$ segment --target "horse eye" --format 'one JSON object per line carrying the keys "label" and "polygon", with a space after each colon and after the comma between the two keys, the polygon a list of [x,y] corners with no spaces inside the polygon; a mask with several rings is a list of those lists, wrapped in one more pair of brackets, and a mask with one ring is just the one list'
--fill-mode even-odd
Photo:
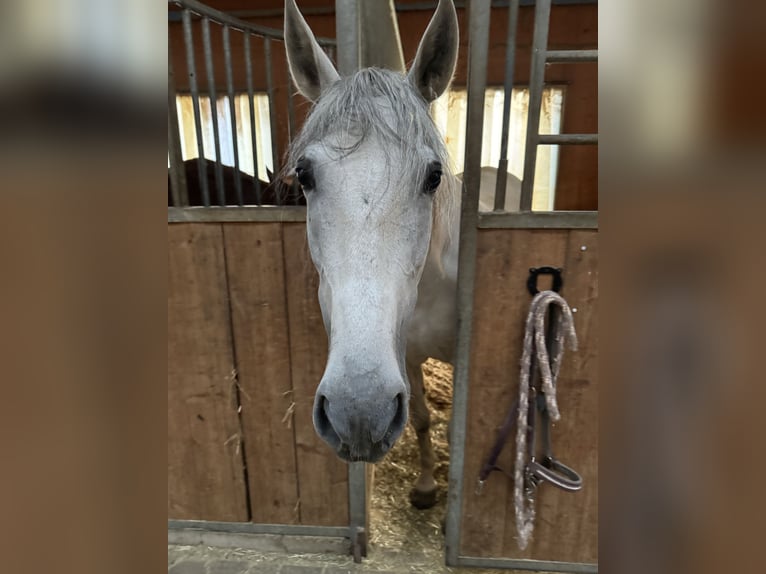
{"label": "horse eye", "polygon": [[296,175],[300,184],[305,191],[314,190],[315,184],[312,166],[310,160],[302,157],[297,162],[295,169]]}
{"label": "horse eye", "polygon": [[433,194],[440,185],[442,176],[442,169],[441,164],[437,162],[433,162],[430,167],[430,169],[423,186],[423,191],[428,194]]}

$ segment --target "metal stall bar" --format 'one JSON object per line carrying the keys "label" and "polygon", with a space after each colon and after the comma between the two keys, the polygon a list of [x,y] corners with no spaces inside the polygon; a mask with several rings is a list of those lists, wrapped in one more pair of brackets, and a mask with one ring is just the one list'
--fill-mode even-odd
{"label": "metal stall bar", "polygon": [[168,524],[169,530],[190,529],[197,529],[220,532],[264,534],[282,534],[306,536],[321,536],[346,537],[350,534],[347,527],[318,526],[286,524],[270,524],[192,520],[177,520],[169,519]]}
{"label": "metal stall bar", "polygon": [[550,50],[546,52],[546,61],[549,63],[560,63],[583,62],[594,62],[598,60],[598,50]]}
{"label": "metal stall bar", "polygon": [[219,205],[224,207],[226,204],[225,191],[221,161],[220,136],[219,131],[217,108],[217,94],[215,82],[210,34],[210,21],[208,17],[203,17],[202,22],[202,27],[203,45],[206,67],[208,87],[208,94],[210,103],[215,147],[215,174]]}
{"label": "metal stall bar", "polygon": [[[269,28],[239,19],[244,18],[262,17],[265,15],[247,11],[239,11],[223,12],[211,7],[204,3],[196,0],[168,0],[168,3],[173,3],[187,9],[196,14],[209,18],[213,21],[222,25],[228,25],[233,29],[244,32],[248,32],[257,36],[279,40],[284,40],[283,29]],[[317,43],[321,46],[331,46],[335,44],[335,40],[323,37],[316,37]],[[282,8],[272,16],[282,16]],[[304,14],[312,13],[311,9],[302,9]],[[173,20],[169,13],[169,21]]]}
{"label": "metal stall bar", "polygon": [[[360,57],[359,42],[359,10],[356,0],[335,0],[336,27],[337,45],[337,67],[341,76],[347,76],[352,74],[358,69]],[[342,31],[341,35],[337,31]]]}
{"label": "metal stall bar", "polygon": [[227,88],[227,94],[229,101],[230,119],[232,127],[232,139],[235,174],[235,188],[238,205],[244,205],[239,159],[237,136],[236,108],[233,81],[233,75],[231,55],[230,28],[228,25],[223,25],[223,41],[225,65]]}
{"label": "metal stall bar", "polygon": [[446,523],[446,561],[449,566],[459,565],[460,538],[460,526],[462,511],[463,476],[470,350],[471,343],[477,235],[478,207],[483,124],[484,96],[486,86],[490,12],[492,0],[474,0],[471,4],[469,16],[469,54],[465,165],[461,209],[457,291],[458,322],[456,354],[453,381],[453,411],[450,427],[451,431],[448,500]]}
{"label": "metal stall bar", "polygon": [[[336,26],[338,69],[341,75],[351,75],[359,68],[359,12],[357,2],[353,0],[336,0]],[[367,514],[367,487],[365,463],[350,463],[348,466],[350,527],[352,539],[352,548],[355,562],[360,562],[362,557],[367,555],[367,534],[366,530]]]}
{"label": "metal stall bar", "polygon": [[171,193],[173,206],[178,207],[189,205],[185,167],[183,163],[177,108],[172,51],[170,43],[168,43],[168,133]]}
{"label": "metal stall bar", "polygon": [[250,120],[250,126],[254,172],[253,183],[255,190],[256,205],[261,205],[261,189],[258,168],[258,160],[254,98],[251,49],[250,38],[251,36],[249,32],[244,32],[244,47],[246,74],[246,79]]}
{"label": "metal stall bar", "polygon": [[[274,94],[271,43],[271,39],[265,36],[264,41],[264,55],[267,85],[267,89],[269,108],[272,153],[273,171],[276,178],[279,171],[279,158],[277,142],[277,133],[276,118],[274,102],[275,101]],[[277,204],[281,206],[281,199],[277,193]]]}
{"label": "metal stall bar", "polygon": [[532,207],[533,194],[537,153],[538,138],[546,60],[545,56],[547,48],[551,0],[536,0],[532,58],[530,76],[528,117],[523,178],[521,188],[521,196],[520,207],[521,211],[530,211]]}
{"label": "metal stall bar", "polygon": [[541,145],[557,145],[561,144],[580,145],[598,144],[598,134],[538,134],[538,143]]}
{"label": "metal stall bar", "polygon": [[511,0],[509,9],[508,28],[506,39],[506,54],[503,111],[500,157],[497,173],[494,206],[494,211],[502,211],[505,207],[506,186],[508,171],[508,141],[513,84],[515,65],[515,42],[518,23],[519,0]]}
{"label": "metal stall bar", "polygon": [[187,65],[187,69],[189,77],[189,84],[192,98],[198,154],[198,175],[203,204],[208,207],[210,202],[207,178],[207,169],[204,151],[198,87],[191,23],[191,14],[189,10],[185,9],[182,14],[182,20],[186,53]]}
{"label": "metal stall bar", "polygon": [[360,563],[362,557],[367,555],[367,543],[366,520],[367,503],[366,484],[366,464],[362,462],[357,462],[348,464],[349,492],[349,517],[353,556],[355,562]]}
{"label": "metal stall bar", "polygon": [[288,82],[287,86],[288,94],[288,132],[289,142],[292,142],[294,136],[295,124],[295,108],[294,97],[295,87],[288,69]]}

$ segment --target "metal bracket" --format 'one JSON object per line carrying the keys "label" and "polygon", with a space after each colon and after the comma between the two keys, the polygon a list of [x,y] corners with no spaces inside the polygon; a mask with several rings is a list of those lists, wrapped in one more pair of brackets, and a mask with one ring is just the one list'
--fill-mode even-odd
{"label": "metal bracket", "polygon": [[355,563],[362,563],[362,557],[367,557],[367,536],[365,528],[361,527],[356,527],[353,534],[352,547],[353,557]]}
{"label": "metal bracket", "polygon": [[540,274],[548,274],[553,276],[553,281],[552,290],[558,293],[563,285],[563,279],[561,274],[564,269],[547,266],[536,268],[530,268],[530,274],[527,280],[527,288],[530,294],[534,296],[539,293],[537,286],[537,279]]}

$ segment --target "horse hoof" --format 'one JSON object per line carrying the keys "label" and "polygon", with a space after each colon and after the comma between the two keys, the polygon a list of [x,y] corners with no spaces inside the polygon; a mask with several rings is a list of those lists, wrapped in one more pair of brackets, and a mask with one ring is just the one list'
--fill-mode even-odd
{"label": "horse hoof", "polygon": [[410,492],[410,503],[416,508],[422,510],[430,508],[436,504],[437,498],[437,488],[425,491],[414,488]]}

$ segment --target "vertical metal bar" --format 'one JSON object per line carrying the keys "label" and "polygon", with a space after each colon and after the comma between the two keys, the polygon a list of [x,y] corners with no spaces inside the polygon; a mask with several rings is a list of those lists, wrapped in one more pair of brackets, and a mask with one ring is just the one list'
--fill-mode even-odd
{"label": "vertical metal bar", "polygon": [[484,103],[484,97],[486,85],[489,27],[491,0],[473,0],[470,5],[469,22],[469,58],[465,164],[463,180],[463,199],[461,203],[459,266],[457,289],[458,324],[451,428],[448,505],[446,523],[446,559],[448,565],[457,565],[459,560],[460,526],[462,511],[464,458],[470,351],[471,342],[479,195]]}
{"label": "vertical metal bar", "polygon": [[508,176],[508,139],[514,75],[515,71],[516,37],[518,22],[519,0],[511,0],[509,5],[508,28],[506,39],[506,55],[503,110],[501,144],[494,203],[494,211],[501,211],[505,209],[507,174]]}
{"label": "vertical metal bar", "polygon": [[348,464],[349,494],[349,518],[352,543],[354,546],[355,561],[360,561],[361,556],[366,555],[365,539],[366,513],[366,504],[367,500],[366,485],[366,472],[365,463],[361,462],[357,462]]}
{"label": "vertical metal bar", "polygon": [[229,98],[230,119],[232,127],[232,138],[234,162],[235,174],[235,188],[238,205],[243,205],[243,197],[241,177],[239,166],[236,113],[235,97],[233,83],[233,74],[231,56],[230,29],[228,25],[224,25],[223,30],[223,40],[228,100]]}
{"label": "vertical metal bar", "polygon": [[258,170],[258,155],[257,150],[256,127],[253,85],[251,47],[250,40],[250,32],[244,32],[244,46],[246,70],[246,80],[249,106],[252,150],[254,169],[254,183],[256,202],[257,206],[261,204],[261,189]]}
{"label": "vertical metal bar", "polygon": [[203,204],[206,206],[210,205],[209,191],[207,181],[207,172],[206,161],[204,151],[198,87],[194,51],[191,23],[191,14],[189,10],[185,9],[182,14],[182,19],[183,25],[189,83],[192,99],[193,106],[198,153],[198,175]]}
{"label": "vertical metal bar", "polygon": [[217,93],[215,84],[215,80],[210,33],[210,19],[203,16],[202,23],[203,46],[206,65],[207,79],[209,96],[211,108],[211,115],[213,126],[215,150],[215,175],[219,206],[226,206],[226,200],[221,160],[220,138],[217,111]]}
{"label": "vertical metal bar", "polygon": [[289,142],[292,142],[295,126],[295,122],[294,95],[295,88],[290,74],[288,69],[287,74],[288,82],[287,86],[288,94],[288,130]]}
{"label": "vertical metal bar", "polygon": [[[267,36],[264,40],[264,54],[266,73],[268,99],[269,103],[269,112],[271,132],[271,140],[272,156],[274,177],[278,177],[279,169],[279,156],[277,142],[276,110],[275,105],[272,64],[271,40]],[[280,204],[279,194],[277,194],[277,203]]]}
{"label": "vertical metal bar", "polygon": [[521,211],[530,211],[532,207],[537,151],[539,140],[539,127],[542,96],[545,72],[546,52],[547,48],[551,0],[536,0],[533,46],[530,75],[528,118],[525,149],[524,171],[521,189]]}
{"label": "vertical metal bar", "polygon": [[338,70],[341,76],[347,76],[356,72],[359,66],[360,51],[359,46],[359,13],[357,0],[335,0],[337,50]]}
{"label": "vertical metal bar", "polygon": [[168,47],[168,134],[171,194],[173,206],[178,207],[188,206],[189,202],[186,177],[182,154],[176,98],[176,90],[174,78],[174,71],[172,50],[170,41]]}

